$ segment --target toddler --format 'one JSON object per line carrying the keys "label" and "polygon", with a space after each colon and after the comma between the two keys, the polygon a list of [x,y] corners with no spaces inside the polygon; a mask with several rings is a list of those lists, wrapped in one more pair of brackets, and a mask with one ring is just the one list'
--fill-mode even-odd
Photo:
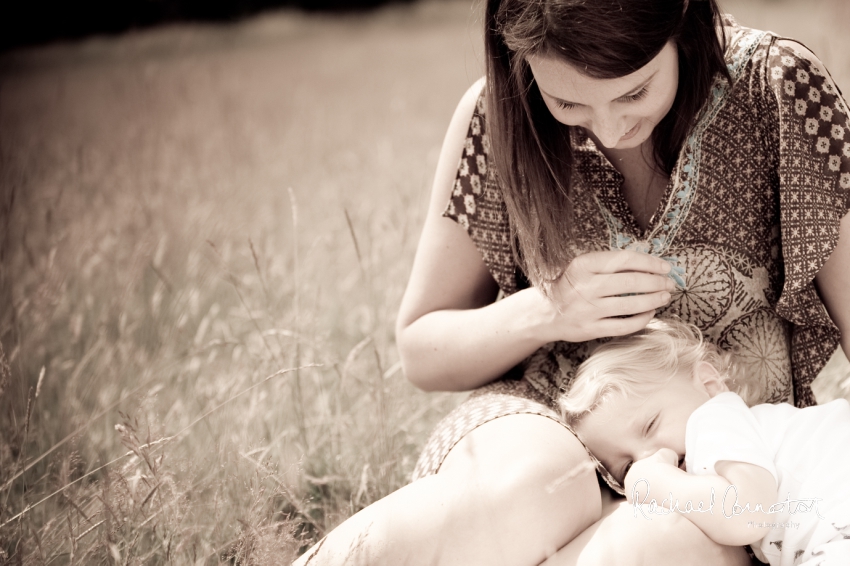
{"label": "toddler", "polygon": [[844,398],[822,405],[800,409],[788,404],[747,406],[757,400],[761,388],[743,378],[730,356],[704,340],[697,328],[675,320],[653,321],[644,331],[603,344],[579,369],[569,393],[560,401],[566,420],[605,469],[623,486],[637,518],[652,520],[653,514],[680,512],[716,542],[728,545],[751,545],[757,558],[772,565],[850,565],[850,405]]}

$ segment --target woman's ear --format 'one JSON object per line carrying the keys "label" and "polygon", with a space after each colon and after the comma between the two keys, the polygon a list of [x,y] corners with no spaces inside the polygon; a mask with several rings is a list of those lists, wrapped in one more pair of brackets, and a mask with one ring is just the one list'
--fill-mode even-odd
{"label": "woman's ear", "polygon": [[702,361],[697,364],[694,370],[694,376],[695,384],[705,390],[708,394],[712,398],[720,393],[730,391],[723,378],[712,364]]}

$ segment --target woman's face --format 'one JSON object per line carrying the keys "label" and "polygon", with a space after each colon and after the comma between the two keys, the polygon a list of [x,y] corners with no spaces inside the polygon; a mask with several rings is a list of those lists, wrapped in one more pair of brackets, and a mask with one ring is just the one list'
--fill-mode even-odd
{"label": "woman's face", "polygon": [[583,127],[599,143],[609,149],[627,149],[639,146],[649,138],[654,128],[671,109],[678,86],[678,57],[675,44],[671,41],[647,65],[627,76],[611,79],[592,79],[558,57],[536,55],[527,59],[534,77],[545,103],[555,119],[566,125]]}

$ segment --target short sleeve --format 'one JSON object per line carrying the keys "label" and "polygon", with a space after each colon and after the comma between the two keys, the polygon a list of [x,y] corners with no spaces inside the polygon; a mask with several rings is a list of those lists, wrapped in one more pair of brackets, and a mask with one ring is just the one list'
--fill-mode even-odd
{"label": "short sleeve", "polygon": [[759,466],[769,471],[778,483],[779,479],[774,462],[775,454],[773,449],[762,433],[759,422],[741,398],[736,393],[726,392],[718,395],[699,407],[689,418],[686,430],[686,468],[688,472],[698,475],[716,475],[715,466],[719,461],[734,461],[747,463]]}
{"label": "short sleeve", "polygon": [[771,45],[766,62],[766,85],[771,104],[775,104],[778,123],[773,125],[778,151],[778,176],[782,250],[785,281],[776,307],[777,313],[798,326],[792,339],[796,387],[795,395],[798,405],[814,404],[808,387],[838,344],[839,333],[822,303],[814,285],[814,278],[837,245],[840,222],[850,208],[850,113],[842,94],[820,61],[805,48],[789,40],[778,39]]}
{"label": "short sleeve", "polygon": [[486,129],[484,89],[482,90],[470,123],[462,156],[459,163],[452,194],[443,215],[453,220],[465,229],[480,252],[491,274],[505,295],[510,295],[524,285],[524,278],[516,265],[510,239],[510,227],[504,200],[493,169],[490,165],[490,147]]}

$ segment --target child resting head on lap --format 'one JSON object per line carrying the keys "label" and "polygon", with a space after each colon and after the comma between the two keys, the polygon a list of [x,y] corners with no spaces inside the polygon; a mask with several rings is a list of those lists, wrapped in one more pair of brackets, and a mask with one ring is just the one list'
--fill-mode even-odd
{"label": "child resting head on lap", "polygon": [[752,383],[730,355],[705,340],[697,327],[672,319],[652,321],[644,331],[604,343],[579,368],[569,393],[560,400],[565,419],[604,468],[622,485],[638,520],[651,519],[653,514],[681,512],[717,543],[729,545],[751,544],[758,558],[773,565],[850,565],[850,404],[843,399],[799,410],[788,403],[751,405],[759,398],[760,384]]}

